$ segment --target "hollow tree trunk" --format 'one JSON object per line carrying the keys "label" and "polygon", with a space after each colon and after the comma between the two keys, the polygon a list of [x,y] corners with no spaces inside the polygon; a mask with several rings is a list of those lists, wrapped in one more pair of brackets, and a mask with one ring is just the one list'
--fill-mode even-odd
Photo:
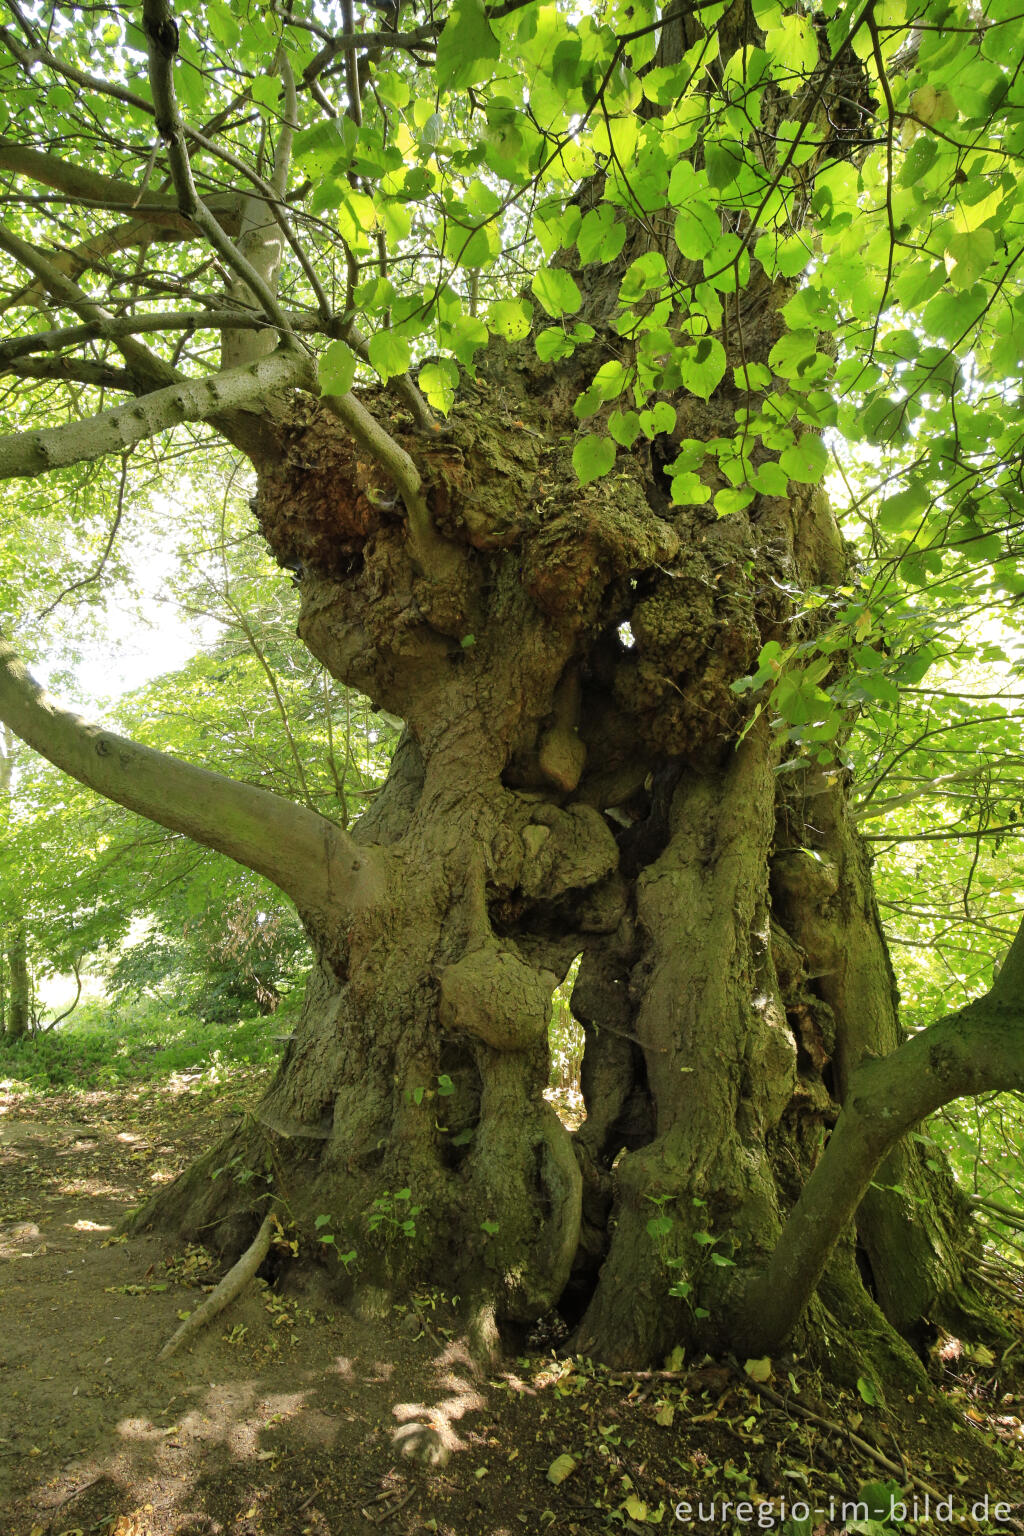
{"label": "hollow tree trunk", "polygon": [[[634,222],[615,261],[572,266],[582,305],[539,361],[533,335],[511,345],[493,339],[465,375],[445,432],[425,435],[387,393],[333,401],[333,412],[308,402],[268,420],[256,509],[278,562],[301,573],[300,636],[333,675],[408,722],[388,783],[354,837],[374,849],[376,884],[343,922],[320,907],[304,914],[317,962],[296,1036],[258,1113],[142,1215],[204,1231],[229,1248],[249,1239],[270,1199],[311,1239],[323,1216],[363,1282],[439,1284],[477,1302],[482,1318],[527,1322],[557,1303],[578,1326],[579,1347],[607,1359],[642,1364],[677,1342],[719,1347],[744,1334],[747,1282],[763,1270],[861,1059],[899,1042],[893,984],[864,856],[847,816],[843,771],[807,759],[780,770],[781,742],[731,684],[753,669],[765,642],[808,639],[815,623],[791,595],[847,580],[847,551],[822,494],[798,483],[720,519],[710,505],[673,503],[666,469],[686,444],[733,444],[744,420],[753,465],[772,457],[757,436],[785,393],[740,389],[733,370],[768,361],[790,288],[757,269],[742,294],[719,301],[705,289],[709,330],[730,364],[710,400],[664,387],[660,407],[608,475],[582,486],[572,465],[577,398],[606,363],[658,368],[658,315],[620,334],[620,287],[634,260],[659,250],[673,276],[692,288],[702,279],[654,219]],[[876,1355],[910,1368],[899,1338],[965,1298],[957,1245],[965,1220],[948,1180],[908,1147],[897,1150],[847,1242],[835,1254],[818,1302],[877,1343]],[[582,955],[572,1006],[585,1027],[584,1124],[572,1137],[543,1101],[552,990]],[[662,29],[662,63],[690,44],[683,7]],[[711,494],[730,485],[723,462],[710,457],[699,472]],[[724,55],[728,28],[747,25],[740,6],[719,24]],[[599,175],[577,195],[583,211],[601,194]],[[612,407],[591,401],[599,430]],[[382,425],[399,453],[378,451]]]}
{"label": "hollow tree trunk", "polygon": [[[142,1214],[236,1247],[250,1236],[269,1198],[311,1239],[324,1215],[361,1281],[396,1286],[425,1281],[477,1300],[482,1317],[524,1323],[557,1304],[577,1323],[580,1348],[611,1361],[647,1362],[676,1342],[723,1348],[743,1321],[744,1286],[775,1247],[785,1215],[817,1159],[855,1063],[898,1043],[894,988],[863,852],[847,815],[844,772],[808,761],[779,774],[780,742],[729,685],[752,668],[764,642],[810,633],[786,592],[843,581],[847,553],[823,497],[801,485],[721,520],[703,506],[671,506],[658,464],[680,439],[726,432],[735,402],[680,399],[673,438],[622,457],[618,475],[581,488],[564,445],[574,394],[604,356],[596,341],[585,359],[546,370],[526,348],[491,353],[429,457],[431,513],[451,552],[442,574],[420,566],[380,484],[327,412],[303,405],[261,478],[258,510],[272,550],[302,569],[300,635],[333,673],[409,723],[387,784],[355,838],[378,849],[378,892],[342,924],[306,914],[317,962],[296,1036],[259,1112]],[[844,1327],[876,1338],[879,1369],[913,1364],[881,1310],[906,1334],[968,1299],[958,1256],[965,1216],[945,1175],[926,1166],[912,1145],[900,1150],[862,1210],[857,1235],[836,1255],[821,1293]],[[552,990],[582,954],[573,1007],[585,1028],[585,1124],[571,1137],[543,1100]],[[760,336],[747,317],[747,357],[771,346],[774,310],[766,300]]]}

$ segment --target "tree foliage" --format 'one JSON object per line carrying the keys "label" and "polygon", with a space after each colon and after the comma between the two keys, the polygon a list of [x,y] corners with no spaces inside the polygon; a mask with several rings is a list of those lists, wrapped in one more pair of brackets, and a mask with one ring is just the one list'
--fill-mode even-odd
{"label": "tree foliage", "polygon": [[[405,752],[383,797],[351,835],[349,786],[310,772],[301,700],[308,674],[284,680],[258,584],[221,593],[279,749],[198,725],[199,755],[217,778],[57,712],[0,649],[4,715],[94,790],[182,834],[227,853],[293,897],[316,949],[322,1016],[278,1086],[278,1134],[316,1099],[351,1117],[345,1154],[406,1181],[401,1158],[416,1145],[435,1181],[434,1235],[450,1237],[483,1198],[488,1246],[461,1244],[510,1315],[523,1317],[552,1301],[576,1255],[601,1276],[590,1308],[596,1338],[614,1313],[613,1295],[664,1285],[699,1337],[698,1278],[738,1338],[774,1345],[792,1327],[863,1196],[874,1201],[862,1238],[888,1313],[902,1321],[897,1234],[917,1226],[922,1267],[954,1265],[925,1170],[896,1140],[954,1097],[1024,1083],[1021,1055],[1005,1026],[1019,1000],[1023,937],[981,996],[901,1046],[862,848],[850,826],[849,771],[870,765],[858,813],[877,840],[908,805],[921,854],[894,874],[893,903],[931,921],[928,848],[963,833],[963,915],[1003,939],[1017,923],[993,900],[1001,879],[982,844],[1015,836],[1012,699],[967,699],[955,671],[1002,661],[1021,589],[1020,376],[1024,31],[1008,0],[610,0],[583,15],[557,4],[455,0],[445,11],[356,11],[350,0],[241,11],[215,1],[173,14],[165,0],[38,16],[15,5],[0,32],[7,431],[0,474],[18,484],[14,516],[39,532],[60,598],[93,590],[118,557],[129,490],[156,505],[162,475],[215,432],[250,460],[260,480],[255,510],[271,548],[295,572],[309,645],[345,680],[410,719]],[[575,1154],[541,1115],[529,1050],[557,973],[596,940],[582,966],[583,1001],[620,986],[623,1098],[598,1137],[595,1098]],[[743,1098],[704,1027],[736,1026],[735,1052],[783,1054],[737,1109],[716,1170],[692,1140],[721,1095]],[[240,686],[238,658],[197,662],[179,699],[188,707],[159,725],[143,710],[135,734],[179,749],[201,720],[204,688]],[[733,1281],[700,1264],[695,1191],[720,1178],[719,1214],[744,1262]],[[301,1075],[330,1056],[333,1008],[368,1038],[330,1094]],[[426,1088],[462,1073],[458,1131],[411,1121]],[[814,1132],[794,1134],[789,1166],[766,1128],[787,1114],[789,1086]],[[598,1003],[587,1023],[595,1075],[610,1062]],[[910,1190],[870,1184],[882,1159],[901,1156]],[[669,1029],[677,964],[685,1006],[713,1016]],[[26,574],[24,553],[3,556],[4,605]],[[839,540],[823,491],[829,479],[857,554]],[[688,923],[692,955],[718,947],[688,974],[675,935]],[[684,1047],[697,1099],[665,1069]],[[844,1103],[820,1158],[826,1106]],[[670,807],[657,805],[662,770],[675,774]]]}

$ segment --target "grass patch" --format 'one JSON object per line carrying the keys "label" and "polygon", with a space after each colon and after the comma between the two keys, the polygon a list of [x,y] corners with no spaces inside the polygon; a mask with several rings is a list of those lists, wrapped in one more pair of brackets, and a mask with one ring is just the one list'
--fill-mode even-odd
{"label": "grass patch", "polygon": [[48,1091],[54,1089],[92,1089],[128,1084],[157,1083],[177,1074],[194,1073],[213,1084],[235,1076],[241,1070],[273,1065],[281,1051],[281,1042],[274,1037],[291,1031],[299,1008],[301,989],[295,990],[273,1016],[211,1022],[169,1011],[166,1003],[143,999],[130,1005],[93,1000],[83,1005],[63,1026],[53,1032],[32,1034],[13,1044],[0,1038],[0,1086],[14,1092]]}

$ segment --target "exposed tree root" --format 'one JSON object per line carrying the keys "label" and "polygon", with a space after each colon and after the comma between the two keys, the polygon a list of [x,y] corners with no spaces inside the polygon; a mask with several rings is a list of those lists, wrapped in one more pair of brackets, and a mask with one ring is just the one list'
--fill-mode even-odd
{"label": "exposed tree root", "polygon": [[202,1305],[190,1314],[162,1348],[157,1358],[162,1361],[170,1357],[185,1343],[197,1334],[237,1297],[252,1279],[266,1257],[270,1247],[275,1220],[274,1214],[268,1214],[264,1219],[254,1240]]}

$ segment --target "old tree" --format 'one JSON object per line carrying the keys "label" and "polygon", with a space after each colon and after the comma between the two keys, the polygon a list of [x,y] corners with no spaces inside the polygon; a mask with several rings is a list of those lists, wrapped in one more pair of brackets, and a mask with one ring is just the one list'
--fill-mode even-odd
{"label": "old tree", "polygon": [[[864,846],[853,826],[842,744],[859,702],[894,686],[886,590],[940,583],[965,545],[1003,582],[1023,503],[1014,412],[1024,338],[1019,282],[1024,39],[1010,0],[831,0],[809,7],[782,0],[606,0],[588,13],[554,3],[355,6],[330,0],[42,8],[9,2],[1,42],[5,413],[0,475],[38,490],[165,442],[225,440],[249,462],[255,514],[270,551],[300,584],[299,636],[331,673],[407,724],[385,788],[351,833],[304,807],[87,725],[40,691],[4,641],[0,719],[58,766],[106,796],[262,872],[295,902],[316,958],[301,1024],[259,1112],[151,1204],[141,1218],[244,1249],[268,1209],[280,1210],[309,1252],[318,1214],[357,1252],[356,1284],[439,1283],[470,1300],[481,1342],[560,1305],[587,1353],[642,1364],[674,1344],[768,1352],[794,1332],[886,1376],[937,1323],[978,1333],[997,1326],[972,1288],[967,1208],[941,1163],[908,1133],[935,1108],[968,1093],[1024,1086],[1023,939],[1015,941],[989,994],[905,1040]],[[820,484],[843,438],[885,469],[874,537],[891,557],[874,605]],[[570,1135],[543,1100],[551,994],[581,955],[572,1008],[586,1030],[583,1126]]]}

